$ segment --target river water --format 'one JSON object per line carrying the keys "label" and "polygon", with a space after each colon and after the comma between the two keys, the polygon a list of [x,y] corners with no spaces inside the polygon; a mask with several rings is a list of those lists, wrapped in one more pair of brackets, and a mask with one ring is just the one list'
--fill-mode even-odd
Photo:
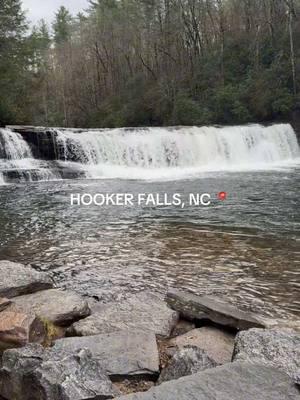
{"label": "river water", "polygon": [[[198,178],[165,181],[123,180],[119,179],[62,181],[12,184],[0,187],[0,258],[34,264],[37,269],[50,271],[59,286],[73,289],[83,294],[104,302],[119,299],[131,293],[147,289],[165,292],[168,287],[183,288],[198,294],[211,294],[224,297],[238,305],[271,316],[293,318],[300,313],[300,252],[299,189],[300,185],[299,168],[295,166],[262,171],[202,173]],[[190,193],[210,193],[213,202],[207,207],[186,204],[184,208],[173,205],[165,206],[142,205],[126,206],[70,205],[70,194],[87,193],[144,193],[179,194],[186,200]],[[227,191],[227,199],[221,202],[216,195],[221,191]]]}

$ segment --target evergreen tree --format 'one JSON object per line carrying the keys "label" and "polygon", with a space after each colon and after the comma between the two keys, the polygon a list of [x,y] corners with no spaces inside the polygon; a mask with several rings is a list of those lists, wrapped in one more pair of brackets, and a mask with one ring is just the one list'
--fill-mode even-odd
{"label": "evergreen tree", "polygon": [[22,107],[24,100],[19,98],[24,93],[26,77],[25,74],[27,63],[27,49],[25,35],[27,28],[25,16],[22,10],[20,0],[0,0],[0,94],[0,124],[4,124],[12,122],[17,118],[23,119],[22,112]]}
{"label": "evergreen tree", "polygon": [[57,13],[56,12],[54,23],[53,22],[54,39],[56,44],[59,45],[69,41],[71,37],[72,31],[72,26],[73,20],[72,16],[68,10],[63,6],[61,6]]}

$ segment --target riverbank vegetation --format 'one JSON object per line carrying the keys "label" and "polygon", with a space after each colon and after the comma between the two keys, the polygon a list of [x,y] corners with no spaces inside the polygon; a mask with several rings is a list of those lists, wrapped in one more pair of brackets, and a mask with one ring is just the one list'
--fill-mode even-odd
{"label": "riverbank vegetation", "polygon": [[300,0],[90,0],[88,9],[73,17],[66,8],[60,7],[51,26],[42,21],[33,28],[28,25],[20,0],[1,0],[0,18],[0,122],[8,124],[17,123],[57,126],[106,127],[153,125],[192,125],[238,123],[284,119],[288,117],[293,109],[299,107],[300,71]]}

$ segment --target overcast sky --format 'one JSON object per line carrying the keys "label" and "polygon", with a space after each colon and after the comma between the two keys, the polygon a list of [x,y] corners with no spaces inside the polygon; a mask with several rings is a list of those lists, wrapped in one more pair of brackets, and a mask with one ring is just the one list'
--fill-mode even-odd
{"label": "overcast sky", "polygon": [[88,4],[88,0],[23,0],[23,7],[27,12],[27,16],[33,24],[43,18],[48,22],[50,22],[53,20],[54,14],[61,5],[63,5],[69,9],[72,14],[76,14],[86,8]]}

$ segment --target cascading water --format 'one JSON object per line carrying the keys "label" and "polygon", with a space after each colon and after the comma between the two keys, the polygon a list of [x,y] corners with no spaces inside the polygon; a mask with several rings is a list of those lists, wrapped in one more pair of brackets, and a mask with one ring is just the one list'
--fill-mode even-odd
{"label": "cascading water", "polygon": [[9,129],[0,129],[0,185],[5,184],[5,175],[12,174],[20,180],[25,180],[34,181],[55,179],[56,176],[47,165],[39,160],[34,159],[31,149],[27,142],[23,139],[21,135]]}
{"label": "cascading water", "polygon": [[205,171],[235,170],[269,168],[279,165],[298,162],[300,158],[300,151],[296,136],[292,128],[288,123],[266,127],[259,125],[220,128],[214,127],[151,128],[137,129],[117,129],[97,131],[93,130],[78,133],[68,130],[56,131],[59,159],[66,161],[76,161],[81,163],[86,172],[88,177],[111,177],[138,178],[181,177]]}
{"label": "cascading water", "polygon": [[[284,166],[293,166],[300,163],[300,150],[295,133],[289,124],[280,124],[267,127],[259,125],[228,127],[189,127],[167,128],[129,128],[79,131],[63,129],[40,130],[42,141],[27,143],[27,137],[8,129],[0,129],[0,181],[6,178],[7,170],[11,169],[19,171],[20,179],[33,180],[47,180],[61,178],[74,178],[78,177],[95,178],[160,179],[180,179],[207,171],[237,171],[253,169],[272,169]],[[40,154],[43,160],[35,159],[30,146],[36,146],[35,154]],[[45,138],[49,141],[45,146]],[[43,153],[44,145],[47,151]]]}

